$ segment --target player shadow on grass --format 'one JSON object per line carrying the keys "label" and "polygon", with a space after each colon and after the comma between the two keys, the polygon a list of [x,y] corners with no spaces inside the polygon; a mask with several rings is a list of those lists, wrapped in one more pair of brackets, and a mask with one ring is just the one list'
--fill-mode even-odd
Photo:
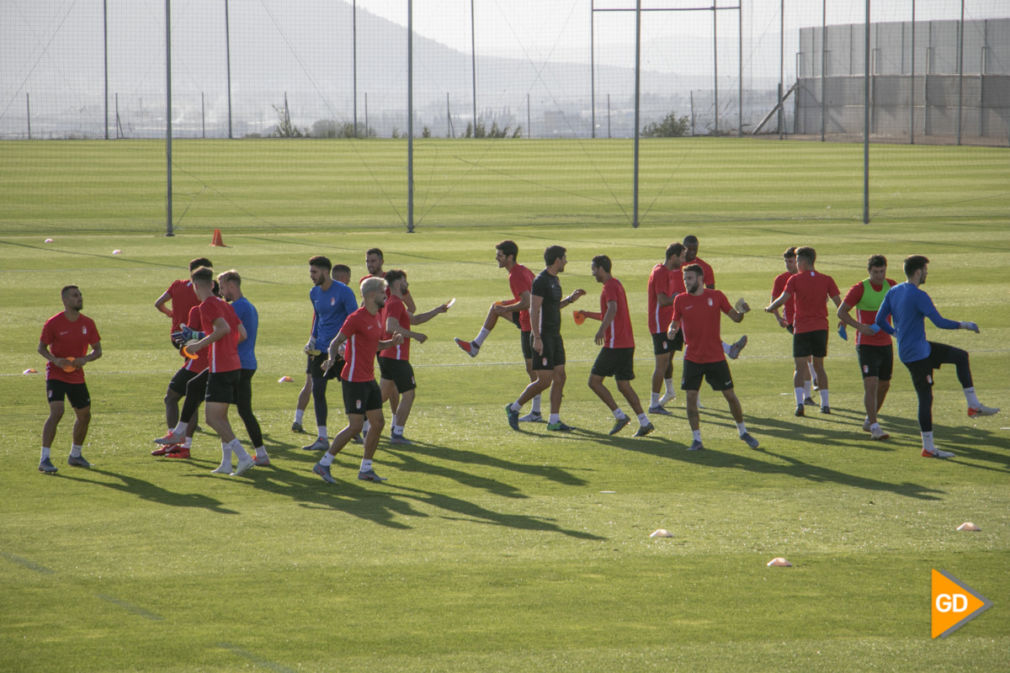
{"label": "player shadow on grass", "polygon": [[[70,473],[65,477],[77,481],[94,484],[122,492],[135,495],[141,499],[161,504],[177,507],[191,507],[204,508],[218,514],[238,514],[239,512],[226,508],[221,501],[206,495],[195,493],[177,493],[163,488],[145,480],[119,473],[93,468],[86,471]],[[84,478],[85,474],[98,474],[119,479],[123,483],[117,483]]]}
{"label": "player shadow on grass", "polygon": [[[955,457],[947,460],[972,468],[1000,472],[1010,472],[1010,439],[1007,435],[976,427],[964,425],[952,426],[938,425],[934,423],[934,432],[935,440],[939,448],[954,451]],[[918,446],[919,428],[917,419],[895,418],[887,418],[888,428],[892,436],[906,436]],[[994,463],[995,466],[980,465],[962,461],[961,458]],[[995,452],[990,449],[1000,448],[1004,452]]]}
{"label": "player shadow on grass", "polygon": [[586,485],[586,481],[555,465],[525,464],[507,460],[488,454],[444,446],[416,440],[412,440],[413,445],[402,449],[393,445],[381,447],[384,453],[398,457],[402,462],[401,469],[446,477],[465,485],[486,490],[490,492],[508,497],[522,498],[526,497],[513,486],[499,481],[430,462],[425,462],[418,459],[419,455],[456,462],[466,465],[480,465],[502,470],[517,472],[524,475],[543,478],[564,485],[577,486]]}

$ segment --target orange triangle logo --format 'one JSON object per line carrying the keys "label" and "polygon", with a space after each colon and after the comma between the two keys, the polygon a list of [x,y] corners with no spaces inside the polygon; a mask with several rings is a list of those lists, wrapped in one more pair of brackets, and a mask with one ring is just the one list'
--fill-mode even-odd
{"label": "orange triangle logo", "polygon": [[956,578],[945,572],[932,569],[931,576],[931,638],[946,637],[991,606],[991,602]]}

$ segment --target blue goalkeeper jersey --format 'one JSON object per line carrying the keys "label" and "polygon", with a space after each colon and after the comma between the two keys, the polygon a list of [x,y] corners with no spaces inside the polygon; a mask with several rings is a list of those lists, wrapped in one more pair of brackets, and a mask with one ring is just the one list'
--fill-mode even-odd
{"label": "blue goalkeeper jersey", "polygon": [[[899,358],[904,363],[913,362],[927,358],[931,352],[925,333],[924,318],[928,317],[940,329],[957,329],[961,327],[959,322],[943,318],[937,310],[928,294],[909,282],[902,282],[889,290],[876,314],[875,325],[897,338]],[[888,325],[888,315],[893,318],[894,326]]]}

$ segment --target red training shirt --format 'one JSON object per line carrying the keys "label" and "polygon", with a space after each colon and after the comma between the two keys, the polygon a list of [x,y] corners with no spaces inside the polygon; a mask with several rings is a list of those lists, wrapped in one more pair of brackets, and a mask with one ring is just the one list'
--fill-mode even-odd
{"label": "red training shirt", "polygon": [[[101,339],[94,321],[81,313],[75,321],[69,320],[63,311],[46,320],[39,341],[47,346],[51,354],[60,358],[81,357],[87,355],[89,345],[97,344]],[[71,372],[67,372],[47,361],[46,370],[46,379],[60,381],[71,384],[80,384],[85,382],[83,369],[77,368]]]}
{"label": "red training shirt", "polygon": [[700,258],[696,258],[689,262],[685,262],[681,269],[681,278],[683,273],[683,269],[695,263],[703,269],[703,285],[708,286],[715,286],[714,272],[711,266],[706,262]]}
{"label": "red training shirt", "polygon": [[605,315],[610,301],[616,302],[617,310],[614,319],[606,330],[604,340],[604,348],[634,348],[633,331],[625,291],[622,284],[615,278],[611,277],[604,285],[600,298],[601,314]]}
{"label": "red training shirt", "polygon": [[[670,322],[673,310],[672,305],[663,306],[658,303],[658,295],[671,296],[674,292],[674,278],[681,276],[678,272],[668,270],[664,264],[656,264],[649,275],[647,290],[648,298],[648,314],[649,330],[652,335],[665,332]],[[682,277],[679,284],[683,286]]]}
{"label": "red training shirt", "polygon": [[364,306],[355,311],[346,319],[339,332],[347,338],[344,357],[346,362],[341,373],[341,379],[345,381],[360,382],[374,380],[374,360],[380,339],[383,333],[381,318],[381,312],[374,315],[370,314]]}
{"label": "red training shirt", "polygon": [[[866,336],[857,331],[856,345],[889,346],[892,342],[891,336],[881,329],[876,335]],[[856,307],[863,297],[864,291],[864,286],[862,281],[850,288],[843,301],[849,306]],[[868,325],[873,325],[876,318],[876,310],[863,310],[856,308],[856,321]],[[887,277],[886,281],[889,287],[895,286],[897,282]],[[878,292],[882,287],[873,286]]]}
{"label": "red training shirt", "polygon": [[218,317],[223,318],[231,329],[230,333],[212,343],[206,350],[210,351],[208,356],[210,373],[223,373],[241,369],[241,364],[237,349],[241,337],[240,330],[241,322],[230,305],[224,300],[215,296],[210,296],[199,305],[200,319],[206,333],[212,333],[214,326],[214,322]]}
{"label": "red training shirt", "polygon": [[[515,264],[509,272],[509,285],[514,297],[514,301],[519,301],[523,292],[528,292],[532,295],[532,284],[535,277],[532,271],[520,264]],[[531,331],[531,323],[528,309],[519,312],[519,324],[521,331],[526,332]]]}
{"label": "red training shirt", "polygon": [[795,300],[795,311],[794,334],[798,334],[828,329],[828,314],[826,304],[827,299],[838,295],[839,291],[835,282],[830,276],[814,271],[805,271],[793,275],[787,280],[785,291],[790,293]]}
{"label": "red training shirt", "polygon": [[[410,316],[404,303],[397,295],[392,295],[386,302],[380,313],[380,321],[383,328],[383,334],[387,339],[390,335],[385,329],[389,318],[395,318],[401,327],[410,330]],[[409,351],[410,339],[405,337],[403,343],[383,350],[378,354],[383,357],[399,360],[409,360]]]}
{"label": "red training shirt", "polygon": [[699,296],[686,293],[678,295],[674,301],[673,321],[679,321],[686,345],[684,359],[699,364],[718,362],[725,359],[720,332],[720,312],[728,314],[732,307],[724,294],[720,291],[705,288]]}
{"label": "red training shirt", "polygon": [[200,303],[193,288],[192,281],[181,279],[173,282],[170,286],[167,291],[171,299],[172,323],[171,332],[177,332],[180,325],[186,321],[192,308]]}
{"label": "red training shirt", "polygon": [[[793,274],[787,270],[776,277],[773,284],[772,295],[772,301],[778,298],[784,290],[788,280]],[[787,324],[794,325],[795,307],[795,298],[792,298],[783,305],[784,318]]]}

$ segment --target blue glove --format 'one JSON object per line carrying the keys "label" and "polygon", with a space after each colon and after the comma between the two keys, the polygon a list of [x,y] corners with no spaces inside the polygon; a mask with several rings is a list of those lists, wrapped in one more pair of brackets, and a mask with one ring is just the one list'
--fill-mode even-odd
{"label": "blue glove", "polygon": [[847,340],[847,333],[844,325],[838,328],[838,334],[843,340]]}
{"label": "blue glove", "polygon": [[179,345],[179,347],[190,341],[195,339],[197,340],[202,339],[205,335],[203,332],[197,331],[184,324],[180,325],[180,330],[171,334],[171,338],[173,342]]}
{"label": "blue glove", "polygon": [[973,322],[967,321],[961,321],[960,324],[961,329],[965,329],[970,330],[976,333],[979,333],[979,328],[977,324]]}

